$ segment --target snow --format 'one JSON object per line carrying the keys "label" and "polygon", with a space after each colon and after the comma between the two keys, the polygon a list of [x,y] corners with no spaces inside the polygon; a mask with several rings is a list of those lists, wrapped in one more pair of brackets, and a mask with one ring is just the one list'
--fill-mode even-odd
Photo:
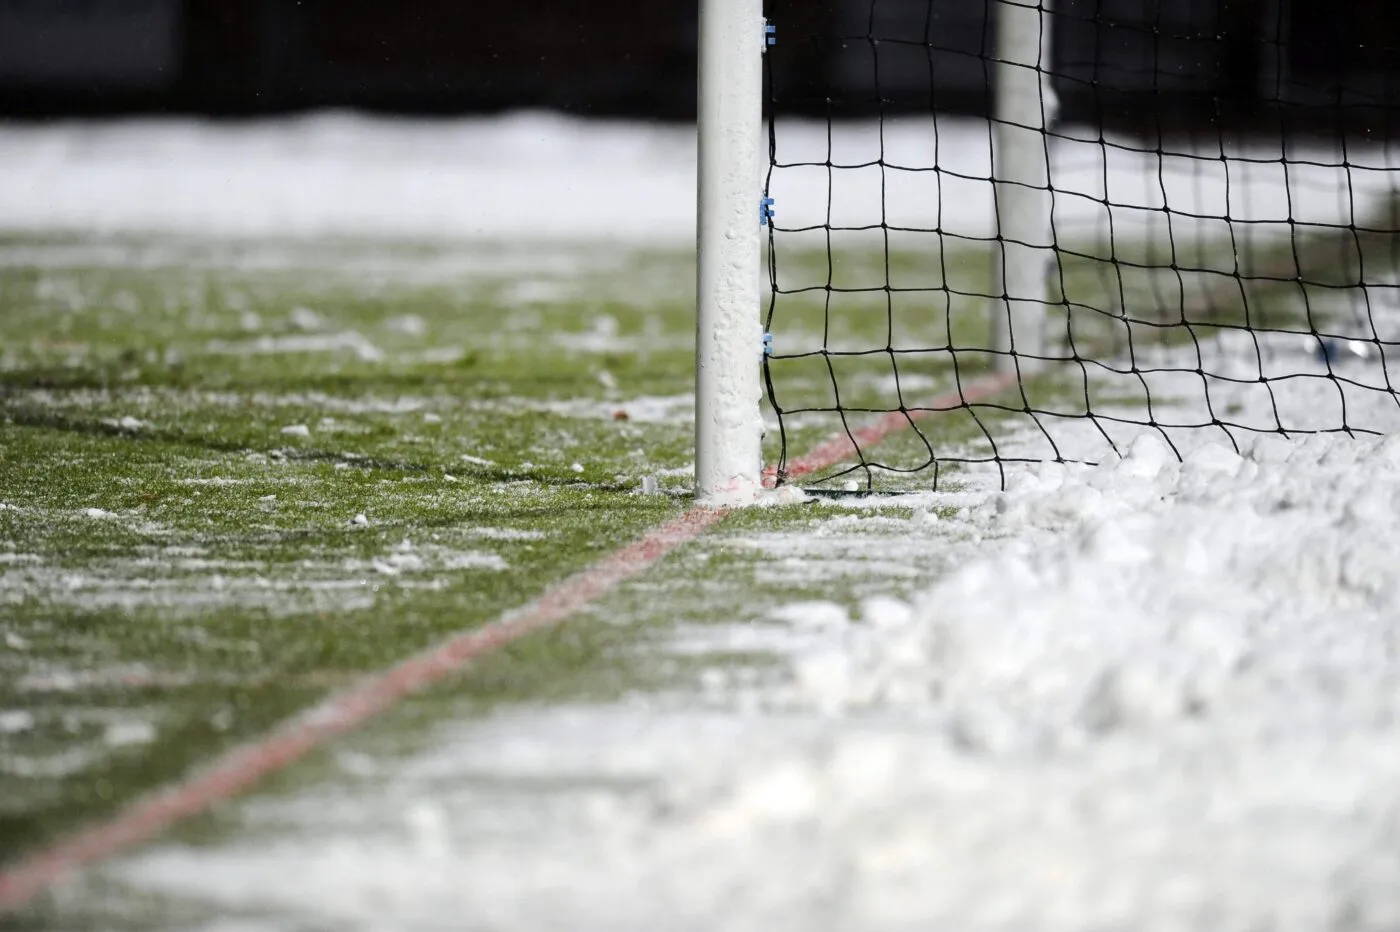
{"label": "snow", "polygon": [[[695,134],[692,126],[589,122],[543,113],[427,122],[333,113],[236,124],[167,120],[0,126],[0,230],[150,231],[257,237],[352,235],[689,243],[695,231]],[[1168,144],[1163,154],[1135,151],[1141,144],[1071,128],[1053,145],[1056,229],[1069,236],[1098,234],[1111,219],[1120,235],[1136,230],[1166,230],[1165,202],[1178,212],[1170,220],[1176,237],[1222,232],[1227,213],[1240,235],[1266,237],[1286,230],[1289,218],[1301,225],[1346,222],[1391,183],[1386,170],[1400,165],[1400,151],[1365,139],[1348,140],[1345,147],[1289,142],[1287,168],[1279,143]],[[989,131],[985,120],[915,115],[836,125],[829,140],[826,123],[785,119],[777,126],[778,162],[808,164],[776,170],[771,191],[786,229],[830,222],[838,226],[893,225],[983,238],[993,232]],[[536,256],[521,270],[538,277],[548,257]],[[1274,197],[1286,180],[1291,198]]]}
{"label": "snow", "polygon": [[[509,568],[508,563],[497,553],[474,550],[462,550],[431,545],[416,546],[406,538],[387,554],[369,561],[368,569],[383,575],[397,577],[407,573],[419,573],[430,570],[446,572],[469,570],[503,571]],[[364,568],[360,561],[349,561],[346,569],[353,570]],[[489,533],[478,536],[489,538]]]}
{"label": "snow", "polygon": [[[776,921],[805,929],[1384,929],[1399,923],[1400,639],[1391,609],[1400,593],[1400,539],[1391,520],[1400,502],[1400,440],[1323,435],[1298,444],[1266,436],[1239,452],[1206,439],[1178,462],[1158,437],[1144,433],[1111,465],[1039,467],[1021,474],[1011,492],[960,492],[975,504],[947,522],[866,517],[833,507],[817,533],[850,541],[854,523],[891,522],[874,547],[906,543],[952,551],[953,572],[910,599],[874,594],[855,606],[799,600],[772,610],[759,643],[789,658],[791,672],[776,683],[725,681],[724,707],[711,713],[656,700],[504,711],[479,724],[443,726],[431,748],[375,768],[387,778],[329,800],[318,791],[249,803],[245,816],[252,839],[196,849],[167,844],[130,860],[113,873],[138,888],[201,898],[219,910],[255,910],[348,928],[435,924],[464,910],[491,928],[771,928]],[[806,540],[753,541],[778,555]]]}
{"label": "snow", "polygon": [[148,721],[138,720],[124,720],[110,723],[106,728],[103,735],[103,741],[108,745],[114,747],[124,747],[149,744],[153,742],[157,735],[157,730],[154,724]]}
{"label": "snow", "polygon": [[327,324],[326,319],[312,309],[298,306],[292,309],[289,314],[289,320],[296,329],[306,332],[314,332],[324,329]]}
{"label": "snow", "polygon": [[100,422],[106,426],[123,431],[136,432],[146,428],[150,426],[148,422],[127,415],[117,419],[104,419]]}
{"label": "snow", "polygon": [[[754,618],[682,628],[671,649],[688,660],[727,650],[764,650],[781,663],[771,676],[747,677],[717,664],[699,695],[633,696],[589,706],[520,706],[445,722],[410,754],[347,768],[347,784],[259,797],[241,806],[242,829],[197,847],[167,841],[103,869],[104,879],[246,915],[250,927],[433,928],[471,922],[494,929],[894,929],[1379,930],[1400,927],[1400,538],[1400,407],[1385,393],[1384,357],[1333,363],[1352,383],[1279,337],[1252,360],[1215,345],[1207,358],[1143,354],[1138,372],[1092,374],[1093,392],[1151,391],[1158,429],[1104,419],[1054,422],[1055,444],[1073,463],[1013,469],[1006,493],[975,476],[966,489],[906,499],[912,519],[871,513],[889,502],[820,504],[801,531],[733,534],[712,552],[757,555],[753,584],[792,595]],[[210,234],[474,236],[683,242],[693,231],[693,131],[683,127],[594,126],[543,115],[425,123],[333,115],[231,127],[184,122],[0,127],[0,223],[9,229],[156,230]],[[1153,233],[1168,200],[1191,236],[1217,231],[1227,213],[1259,236],[1349,218],[1387,188],[1396,153],[1375,145],[1348,145],[1346,169],[1335,151],[1295,149],[1284,200],[1279,152],[1242,144],[1206,163],[1071,138],[1056,147],[1057,229],[1091,238],[1104,224]],[[884,182],[888,222],[982,237],[991,232],[986,123],[925,120],[839,127],[829,151],[824,128],[795,122],[779,133],[779,160],[824,163],[777,172],[774,191],[783,224],[878,222]],[[410,544],[339,570],[398,576],[432,568],[502,569],[498,555]],[[665,422],[690,417],[691,397],[549,403],[562,414]],[[226,343],[225,352],[379,352],[359,334],[307,333]],[[69,585],[20,563],[0,577],[0,596]],[[1027,426],[999,445],[1008,455],[1045,456],[1045,435]],[[1341,422],[1381,435],[1282,437]],[[821,583],[850,588],[852,605],[809,595]],[[1236,426],[1201,430],[1207,399]],[[576,343],[618,339],[602,317]],[[82,755],[43,764],[55,776],[90,764]],[[83,599],[151,599],[129,585]],[[826,171],[883,153],[887,167]],[[417,412],[426,401],[352,402]],[[14,772],[40,764],[16,756],[0,763]],[[1378,317],[1394,318],[1393,298],[1379,297]],[[520,532],[478,528],[483,540]]]}
{"label": "snow", "polygon": [[385,321],[384,325],[392,331],[411,337],[421,337],[426,335],[428,330],[427,322],[420,316],[416,314],[406,314],[392,317]]}
{"label": "snow", "polygon": [[210,340],[205,347],[206,352],[213,354],[246,356],[338,352],[348,352],[364,362],[378,362],[385,358],[385,352],[363,335],[353,330],[334,334],[312,334],[282,337],[264,336],[245,341]]}
{"label": "snow", "polygon": [[27,710],[18,709],[0,711],[0,735],[12,735],[27,731],[34,727],[34,715]]}
{"label": "snow", "polygon": [[[855,581],[855,603],[797,598],[742,624],[688,626],[674,642],[676,656],[759,650],[782,659],[777,676],[747,676],[719,665],[703,678],[702,696],[634,697],[600,705],[505,708],[482,722],[444,724],[426,750],[377,762],[373,776],[328,800],[320,790],[249,802],[240,837],[197,850],[168,842],[107,871],[134,889],[196,899],[216,909],[352,928],[433,924],[466,911],[485,927],[508,929],[616,928],[1061,930],[1128,927],[1156,932],[1395,928],[1400,910],[1400,631],[1392,608],[1400,599],[1400,436],[1282,435],[1177,429],[1164,433],[1122,426],[1119,456],[1084,449],[1096,433],[1073,423],[1058,439],[1070,455],[1102,456],[1102,465],[1046,464],[1014,469],[1004,494],[986,476],[961,490],[902,498],[912,517],[888,517],[880,499],[814,505],[820,517],[800,531],[729,535],[714,551],[759,553],[755,584],[797,590],[837,577]],[[1310,379],[1276,394],[1283,422],[1306,422],[1328,382]],[[1394,400],[1371,391],[1348,400],[1358,424],[1394,425]],[[1180,391],[1160,409],[1168,422],[1191,422],[1200,397]],[[1242,420],[1260,415],[1249,385],[1222,385],[1219,400],[1240,402]],[[1039,442],[1026,430],[1007,449]]]}
{"label": "snow", "polygon": [[693,227],[694,131],[675,127],[595,126],[562,117],[534,114],[485,119],[422,121],[324,114],[235,125],[174,120],[0,127],[0,224],[6,228],[108,232],[132,230],[244,236],[315,236],[372,233],[385,236],[622,238],[639,241]]}
{"label": "snow", "polygon": [[[253,610],[278,618],[309,611],[345,613],[372,608],[381,589],[392,590],[439,590],[460,573],[502,571],[510,568],[504,558],[478,541],[534,541],[546,536],[538,530],[483,526],[454,529],[453,537],[467,538],[476,546],[455,546],[434,540],[417,544],[404,540],[381,554],[366,558],[325,556],[300,559],[290,577],[269,576],[263,561],[211,558],[200,548],[145,546],[93,566],[75,568],[34,553],[0,553],[0,610],[36,600],[75,611],[119,610],[129,612],[155,611],[164,618],[196,618],[221,609]],[[140,512],[116,513],[93,507],[74,512],[34,508],[32,513],[51,523],[92,519],[119,526],[148,538],[170,538],[172,528],[145,518]],[[188,477],[181,484],[221,488],[250,480]],[[26,649],[29,643],[15,632],[0,632],[0,644],[17,651]],[[352,528],[368,530],[372,521],[360,512],[347,520]],[[279,496],[271,494],[257,498],[262,508],[276,508]]]}
{"label": "snow", "polygon": [[[992,555],[966,564],[904,612],[886,610],[859,653],[864,657],[850,694],[837,694],[829,684],[800,700],[854,707],[904,704],[956,718],[974,708],[984,718],[994,706],[1015,746],[1064,745],[1142,718],[1242,721],[1292,704],[1291,715],[1304,715],[1309,672],[1339,662],[1357,690],[1368,667],[1390,677],[1400,671],[1383,657],[1400,641],[1385,609],[1400,595],[1400,577],[1386,569],[1400,551],[1400,538],[1386,525],[1400,491],[1400,435],[1380,441],[1320,438],[1297,445],[1267,437],[1244,456],[1216,443],[1200,446],[1180,466],[1160,438],[1144,433],[1120,462],[1098,468],[1052,467],[1024,477],[1008,494],[990,497],[971,518],[1009,536]],[[1373,714],[1387,713],[1400,697],[1380,683],[1369,695]],[[1325,694],[1311,711],[1326,710]]]}
{"label": "snow", "polygon": [[12,755],[0,759],[0,773],[30,779],[61,779],[81,773],[102,761],[107,756],[104,752],[88,747],[74,747],[41,757],[22,755]]}

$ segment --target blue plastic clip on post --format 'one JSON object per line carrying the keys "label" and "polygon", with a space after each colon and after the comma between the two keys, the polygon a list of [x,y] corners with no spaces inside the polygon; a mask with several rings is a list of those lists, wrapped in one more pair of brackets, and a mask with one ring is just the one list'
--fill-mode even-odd
{"label": "blue plastic clip on post", "polygon": [[776,45],[776,25],[769,23],[765,23],[764,31],[765,33],[766,46],[772,46]]}
{"label": "blue plastic clip on post", "polygon": [[770,332],[763,335],[763,356],[771,356],[773,353],[773,336]]}
{"label": "blue plastic clip on post", "polygon": [[765,197],[761,199],[760,222],[760,226],[767,226],[769,221],[774,215],[773,205],[775,203],[773,198],[769,197]]}

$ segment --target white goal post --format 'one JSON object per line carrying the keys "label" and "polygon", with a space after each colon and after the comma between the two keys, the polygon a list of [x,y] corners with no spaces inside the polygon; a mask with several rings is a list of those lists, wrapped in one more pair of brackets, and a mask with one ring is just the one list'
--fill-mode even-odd
{"label": "white goal post", "polygon": [[[768,206],[761,202],[762,176],[763,57],[768,35],[760,0],[701,0],[699,40],[696,407],[696,490],[701,503],[718,507],[753,503],[762,487],[761,363],[763,339],[760,321],[762,232]],[[1012,373],[1043,352],[1043,323],[1053,251],[1048,151],[1044,132],[1055,120],[1056,104],[1049,80],[1050,0],[993,0],[996,22],[995,121],[993,152],[998,244],[996,294],[1002,296],[1002,312],[995,314],[990,339],[998,367]]]}
{"label": "white goal post", "polygon": [[714,506],[746,505],[756,500],[761,484],[762,437],[760,365],[763,345],[760,317],[761,260],[762,110],[763,55],[766,39],[761,0],[701,0],[699,40],[696,407],[696,487],[701,503]]}
{"label": "white goal post", "polygon": [[993,185],[998,238],[995,265],[997,279],[994,291],[1002,305],[992,320],[996,369],[1007,374],[1035,367],[1045,348],[1044,324],[1049,279],[1055,260],[1052,219],[1053,194],[1050,182],[1049,143],[1046,133],[1057,117],[1058,105],[1050,80],[1052,0],[998,0],[993,5],[996,34],[994,84]]}

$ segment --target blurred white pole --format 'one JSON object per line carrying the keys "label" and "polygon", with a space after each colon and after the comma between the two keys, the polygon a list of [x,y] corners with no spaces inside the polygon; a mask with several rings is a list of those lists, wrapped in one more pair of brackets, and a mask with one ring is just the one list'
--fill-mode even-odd
{"label": "blurred white pole", "polygon": [[702,503],[715,506],[751,504],[761,487],[760,366],[763,348],[760,319],[761,227],[762,56],[765,46],[762,0],[702,0],[699,32],[696,443],[696,491]]}
{"label": "blurred white pole", "polygon": [[[994,310],[992,346],[1000,354],[1043,355],[1049,276],[1055,257],[1051,220],[1052,196],[1049,187],[1049,143],[1044,131],[1053,126],[1059,107],[1050,81],[1052,0],[996,0],[995,130],[993,140],[993,171],[999,249],[995,258],[997,306]],[[1017,359],[999,354],[994,363],[999,372],[1016,372]],[[1021,370],[1037,365],[1039,360],[1020,360]]]}

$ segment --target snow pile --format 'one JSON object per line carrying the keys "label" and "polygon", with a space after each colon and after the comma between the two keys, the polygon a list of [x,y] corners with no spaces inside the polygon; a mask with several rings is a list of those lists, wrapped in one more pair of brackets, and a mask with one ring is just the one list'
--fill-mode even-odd
{"label": "snow pile", "polygon": [[[848,878],[842,902],[860,921],[838,927],[1062,928],[1235,929],[1395,928],[1400,912],[1400,630],[1392,610],[1400,599],[1400,435],[1379,441],[1332,436],[1295,443],[1264,437],[1244,453],[1207,443],[1178,463],[1162,441],[1144,434],[1119,463],[1093,468],[1045,465],[981,506],[972,523],[1011,535],[993,554],[968,564],[908,606],[891,600],[871,603],[836,638],[797,657],[782,703],[836,715],[830,736],[711,785],[719,800],[698,807],[700,825],[724,825],[736,847],[761,846],[772,858],[794,834],[816,847],[829,872]],[[829,612],[817,611],[812,622],[830,628]]]}
{"label": "snow pile", "polygon": [[[1054,748],[1134,725],[1164,721],[1271,723],[1285,704],[1296,715],[1400,712],[1389,677],[1400,685],[1400,660],[1387,656],[1400,642],[1387,610],[1400,600],[1400,534],[1394,519],[1400,507],[1400,434],[1380,441],[1321,435],[1300,443],[1264,436],[1243,456],[1215,443],[1200,446],[1179,463],[1160,438],[1144,433],[1120,462],[1095,468],[1046,464],[1018,477],[1006,494],[989,498],[971,519],[1009,536],[996,553],[961,568],[906,611],[882,609],[861,630],[861,645],[833,647],[851,662],[845,668],[820,655],[799,659],[796,683],[813,703],[842,708],[889,704],[939,714],[969,745],[994,750]],[[1349,682],[1312,692],[1332,667]],[[1334,708],[1338,700],[1368,704],[1365,709]]]}
{"label": "snow pile", "polygon": [[[608,817],[625,835],[643,838],[651,868],[618,858],[608,869],[627,873],[682,912],[701,891],[728,890],[727,928],[758,928],[779,913],[804,929],[1394,929],[1400,915],[1400,633],[1391,610],[1400,595],[1400,436],[1379,441],[1327,435],[1296,444],[1265,436],[1242,451],[1204,443],[1179,463],[1160,438],[1143,434],[1120,462],[1098,468],[1046,465],[1023,475],[1005,495],[986,495],[963,522],[908,522],[906,534],[1008,535],[950,545],[984,552],[911,603],[886,597],[865,599],[854,616],[829,601],[795,603],[772,612],[793,629],[793,673],[751,735],[732,736],[710,764],[673,773],[650,821],[629,808]],[[542,868],[574,908],[610,917],[583,892],[601,871],[555,859]],[[801,724],[810,710],[826,728]]]}
{"label": "snow pile", "polygon": [[656,235],[686,237],[694,234],[694,128],[594,123],[545,114],[521,114],[494,118],[428,121],[326,113],[303,117],[230,124],[183,120],[0,126],[0,228],[100,232],[141,231],[250,236],[361,235],[419,237],[619,238],[645,242]]}
{"label": "snow pile", "polygon": [[[0,126],[0,229],[96,232],[148,231],[259,236],[351,235],[599,240],[690,245],[695,228],[695,127],[593,122],[540,113],[453,120],[418,120],[324,113],[310,116],[232,124],[176,120]],[[1055,229],[1073,237],[1134,236],[1143,232],[1184,237],[1223,235],[1230,216],[1241,241],[1289,233],[1291,224],[1337,224],[1364,217],[1370,200],[1389,191],[1390,170],[1400,166],[1400,150],[1362,138],[1346,140],[1345,147],[1290,139],[1203,148],[1174,143],[1161,152],[1139,140],[1066,129],[1051,145]],[[830,224],[853,229],[875,224],[985,238],[994,232],[990,132],[987,120],[911,115],[838,124],[785,118],[777,125],[777,160],[790,166],[773,172],[771,191],[784,229]]]}

